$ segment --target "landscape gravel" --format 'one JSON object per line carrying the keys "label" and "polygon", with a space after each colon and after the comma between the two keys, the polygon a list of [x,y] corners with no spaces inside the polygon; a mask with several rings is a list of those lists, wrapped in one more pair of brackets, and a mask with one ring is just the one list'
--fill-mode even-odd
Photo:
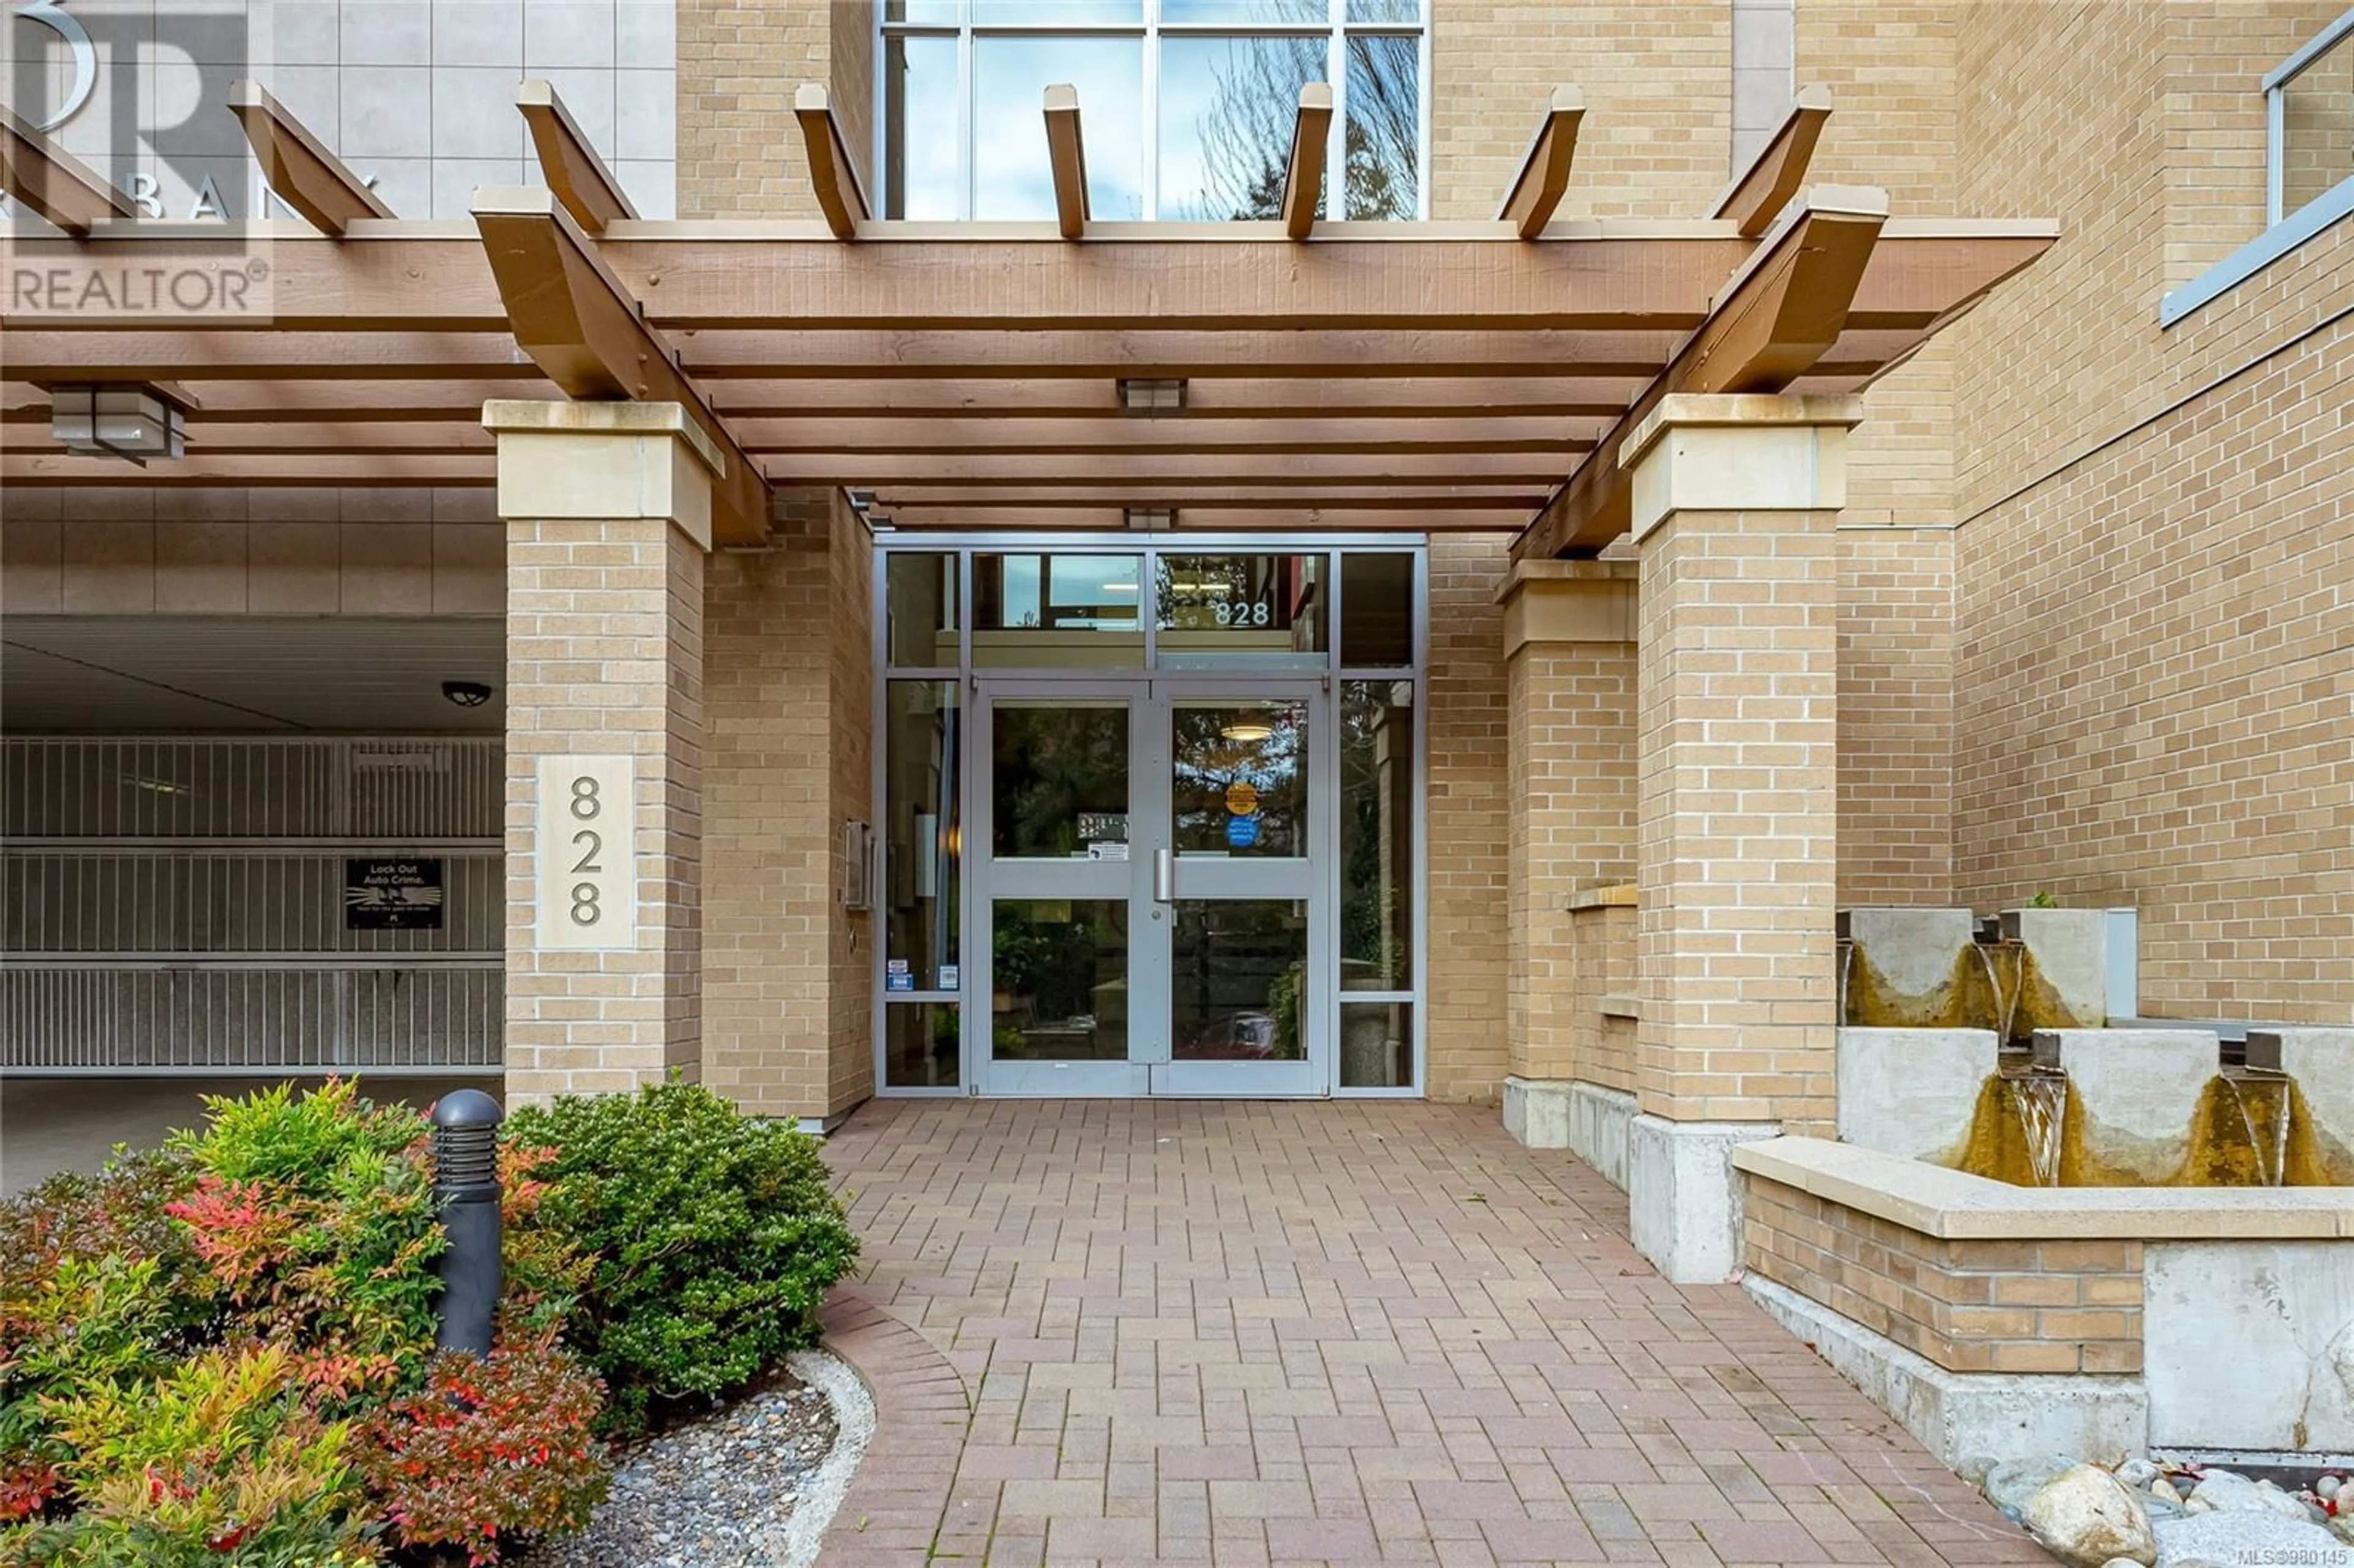
{"label": "landscape gravel", "polygon": [[795,1372],[780,1372],[770,1385],[707,1417],[690,1421],[619,1452],[611,1490],[583,1533],[544,1542],[518,1562],[527,1568],[765,1568],[796,1556],[788,1537],[791,1518],[836,1443],[837,1423],[832,1401]]}

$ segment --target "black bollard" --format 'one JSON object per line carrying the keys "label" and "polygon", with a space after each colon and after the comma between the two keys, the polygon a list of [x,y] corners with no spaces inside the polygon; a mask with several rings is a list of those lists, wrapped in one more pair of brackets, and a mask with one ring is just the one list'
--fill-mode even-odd
{"label": "black bollard", "polygon": [[450,1245],[438,1262],[443,1287],[437,1303],[436,1348],[484,1355],[492,1349],[493,1319],[501,1290],[501,1192],[497,1173],[497,1136],[504,1114],[496,1100],[478,1090],[464,1087],[440,1097],[432,1112],[436,1207]]}

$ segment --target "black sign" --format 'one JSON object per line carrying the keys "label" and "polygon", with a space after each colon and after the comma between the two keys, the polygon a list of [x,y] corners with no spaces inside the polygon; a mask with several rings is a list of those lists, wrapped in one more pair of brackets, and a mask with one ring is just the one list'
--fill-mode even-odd
{"label": "black sign", "polygon": [[347,930],[442,929],[444,903],[443,863],[439,857],[387,860],[346,859],[345,908]]}

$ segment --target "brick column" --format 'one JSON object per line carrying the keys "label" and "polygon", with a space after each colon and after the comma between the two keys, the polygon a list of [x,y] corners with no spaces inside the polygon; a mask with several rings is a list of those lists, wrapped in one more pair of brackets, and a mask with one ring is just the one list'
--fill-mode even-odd
{"label": "brick column", "polygon": [[1738,1185],[1728,1161],[1733,1144],[1787,1131],[1828,1134],[1834,1122],[1834,933],[1836,890],[1836,521],[1844,501],[1844,441],[1861,409],[1854,398],[1671,396],[1629,436],[1622,461],[1633,472],[1632,533],[1638,547],[1638,1104],[1628,1150],[1632,1235],[1638,1247],[1676,1282],[1721,1282],[1739,1262]]}
{"label": "brick column", "polygon": [[483,421],[498,437],[498,508],[507,529],[506,1084],[510,1101],[540,1101],[557,1094],[626,1091],[677,1070],[700,1077],[704,577],[717,452],[677,404],[491,401]]}
{"label": "brick column", "polygon": [[[1600,996],[1580,995],[1572,904],[1605,886],[1633,882],[1635,868],[1635,567],[1632,562],[1535,561],[1519,564],[1500,590],[1509,683],[1510,810],[1508,1054],[1503,1120],[1513,1136],[1532,1147],[1567,1148],[1605,1171],[1623,1170],[1624,1130],[1633,1113],[1632,1085],[1578,1048],[1599,1031],[1581,1027],[1590,1009],[1598,1026]],[[1617,1155],[1596,1147],[1597,1135],[1617,1144]]]}

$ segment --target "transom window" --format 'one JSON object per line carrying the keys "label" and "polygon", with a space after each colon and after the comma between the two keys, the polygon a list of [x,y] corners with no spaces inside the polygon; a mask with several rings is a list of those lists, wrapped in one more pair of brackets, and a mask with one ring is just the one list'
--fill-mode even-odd
{"label": "transom window", "polygon": [[1278,217],[1300,87],[1327,81],[1336,98],[1320,215],[1359,219],[1415,218],[1426,215],[1427,0],[879,0],[877,153],[888,218],[1045,219],[1056,213],[1042,110],[1044,87],[1067,82],[1078,90],[1091,216],[1097,219],[1232,220]]}
{"label": "transom window", "polygon": [[2349,10],[2266,76],[2268,133],[2268,221],[2275,225],[2306,208],[2354,176],[2354,10]]}

